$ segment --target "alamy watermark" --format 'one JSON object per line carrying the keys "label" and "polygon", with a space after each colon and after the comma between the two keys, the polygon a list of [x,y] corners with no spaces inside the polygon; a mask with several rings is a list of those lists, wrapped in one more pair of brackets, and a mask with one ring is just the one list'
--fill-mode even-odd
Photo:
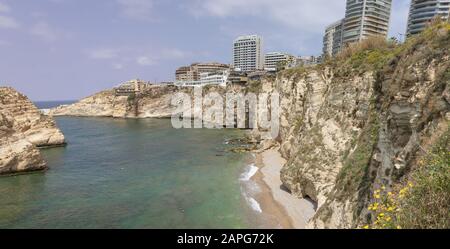
{"label": "alamy watermark", "polygon": [[172,96],[171,104],[176,107],[172,114],[172,126],[177,129],[186,128],[204,128],[215,129],[228,128],[251,129],[258,129],[265,138],[270,138],[274,139],[278,137],[280,126],[280,97],[278,92],[264,93],[255,94],[255,93],[230,92],[220,94],[217,92],[209,92],[204,95],[202,87],[194,87],[193,94],[180,92]]}

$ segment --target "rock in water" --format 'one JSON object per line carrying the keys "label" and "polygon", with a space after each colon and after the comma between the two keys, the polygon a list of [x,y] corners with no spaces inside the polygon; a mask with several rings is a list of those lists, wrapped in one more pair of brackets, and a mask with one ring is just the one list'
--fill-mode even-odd
{"label": "rock in water", "polygon": [[0,174],[8,174],[46,169],[46,164],[37,148],[38,147],[54,146],[65,145],[65,140],[64,136],[60,131],[51,117],[45,116],[39,111],[27,97],[8,87],[0,87]]}

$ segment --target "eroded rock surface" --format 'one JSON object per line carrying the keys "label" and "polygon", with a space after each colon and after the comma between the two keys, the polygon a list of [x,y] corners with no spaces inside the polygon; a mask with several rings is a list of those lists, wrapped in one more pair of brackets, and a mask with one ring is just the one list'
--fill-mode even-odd
{"label": "eroded rock surface", "polygon": [[30,171],[41,170],[46,168],[46,164],[41,155],[37,147],[57,146],[64,145],[65,141],[64,135],[60,131],[51,117],[42,115],[42,114],[27,97],[8,87],[0,87],[0,174],[7,174]]}

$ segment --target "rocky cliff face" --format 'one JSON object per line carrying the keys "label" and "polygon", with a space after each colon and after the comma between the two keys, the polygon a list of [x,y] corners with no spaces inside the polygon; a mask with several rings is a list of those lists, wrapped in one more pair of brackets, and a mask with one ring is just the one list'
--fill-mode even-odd
{"label": "rocky cliff face", "polygon": [[[174,86],[150,86],[141,92],[130,96],[116,96],[113,90],[103,91],[83,99],[78,102],[71,105],[61,106],[49,111],[47,115],[54,116],[76,116],[97,117],[132,118],[171,118],[177,107],[172,105],[172,98],[178,93],[184,93],[191,98],[192,118],[201,118],[201,110],[194,106],[194,89]],[[225,88],[218,86],[206,86],[201,91],[203,97],[209,93],[217,93],[224,96],[226,92],[234,91],[238,92],[244,89],[239,86],[229,86]]]}
{"label": "rocky cliff face", "polygon": [[[282,97],[281,133],[280,138],[282,155],[289,160],[281,173],[283,184],[294,194],[300,197],[309,197],[318,203],[318,210],[315,216],[310,222],[309,228],[353,228],[365,223],[368,217],[367,207],[371,199],[370,193],[381,186],[391,187],[405,177],[415,167],[417,159],[422,151],[427,149],[434,139],[448,130],[450,105],[450,83],[449,30],[444,28],[436,31],[436,36],[429,40],[419,37],[402,46],[383,50],[371,49],[357,52],[349,58],[338,58],[337,61],[316,67],[290,70],[281,73],[276,80],[266,80],[262,82],[262,90],[269,91],[278,90]],[[379,59],[384,67],[375,67]]]}
{"label": "rocky cliff face", "polygon": [[178,87],[172,86],[153,86],[138,94],[129,96],[116,96],[113,90],[104,91],[91,96],[71,105],[59,107],[50,111],[48,115],[59,116],[97,116],[104,117],[127,118],[164,118],[171,117],[173,109],[171,105],[171,99],[174,93],[179,91]]}
{"label": "rocky cliff face", "polygon": [[[448,25],[431,31],[415,38],[400,46],[383,42],[363,43],[360,48],[318,66],[285,70],[275,78],[268,78],[252,83],[244,89],[229,87],[225,89],[210,87],[206,91],[249,91],[270,93],[277,90],[281,96],[281,125],[280,135],[276,140],[280,145],[282,155],[289,161],[280,173],[284,186],[298,197],[308,197],[317,202],[317,213],[307,226],[314,228],[354,228],[363,224],[370,218],[367,209],[373,190],[382,186],[390,188],[404,179],[417,166],[417,158],[432,145],[434,140],[447,130],[450,119],[450,74],[449,67],[450,29]],[[133,97],[114,96],[113,91],[106,91],[87,98],[73,105],[57,108],[49,113],[53,115],[97,116],[144,118],[149,117],[170,117],[173,110],[170,104],[173,94],[182,91],[192,95],[192,90],[173,87],[155,86]],[[263,141],[262,145],[273,144],[274,141]]]}
{"label": "rocky cliff face", "polygon": [[37,147],[56,146],[64,144],[65,140],[64,136],[56,126],[54,120],[50,117],[42,115],[39,111],[28,98],[11,88],[4,87],[0,87],[0,148],[0,174],[12,173],[44,169],[46,166],[45,162],[42,158]]}

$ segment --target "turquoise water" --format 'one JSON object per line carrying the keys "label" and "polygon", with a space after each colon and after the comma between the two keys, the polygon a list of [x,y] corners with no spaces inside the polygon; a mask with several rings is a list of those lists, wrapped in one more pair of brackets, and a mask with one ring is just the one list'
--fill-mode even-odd
{"label": "turquoise water", "polygon": [[68,142],[68,147],[41,150],[50,168],[47,172],[4,177],[0,177],[0,228],[247,228],[252,226],[248,205],[242,196],[239,177],[244,170],[246,155],[227,152],[230,147],[223,141],[242,136],[242,132],[237,130],[222,130],[190,129],[176,130],[171,128],[170,120],[147,119],[143,120],[132,120],[101,118],[79,118],[64,117],[56,119]]}

